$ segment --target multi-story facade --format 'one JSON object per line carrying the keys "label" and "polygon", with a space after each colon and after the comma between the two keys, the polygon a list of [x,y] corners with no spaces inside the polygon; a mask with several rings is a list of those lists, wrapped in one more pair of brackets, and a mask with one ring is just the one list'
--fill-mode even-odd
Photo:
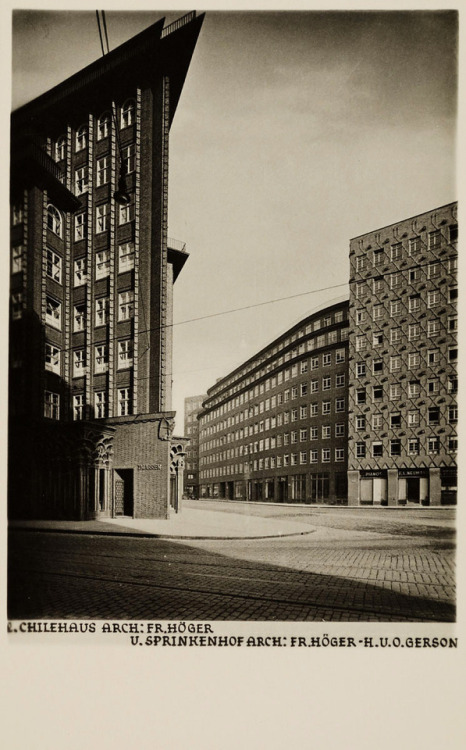
{"label": "multi-story facade", "polygon": [[201,410],[203,401],[206,399],[206,394],[184,398],[184,434],[189,441],[186,447],[184,482],[184,488],[186,496],[193,499],[199,497],[199,426],[198,415]]}
{"label": "multi-story facade", "polygon": [[274,502],[347,503],[347,393],[348,371],[348,300],[335,303],[308,316],[209,389],[199,416],[199,480],[201,497],[215,497],[242,500],[261,500]]}
{"label": "multi-story facade", "polygon": [[348,501],[350,505],[374,504],[397,505],[409,503],[429,505],[449,504],[456,501],[457,409],[457,204],[453,203],[355,238],[350,243],[350,295],[348,469]]}
{"label": "multi-story facade", "polygon": [[170,479],[170,452],[174,413],[171,409],[172,287],[188,256],[183,245],[167,240],[168,143],[169,132],[203,19],[192,13],[164,29],[164,19],[12,114],[11,204],[11,290],[9,440],[9,509],[11,516],[89,518],[122,514],[137,517],[167,517],[176,479]]}

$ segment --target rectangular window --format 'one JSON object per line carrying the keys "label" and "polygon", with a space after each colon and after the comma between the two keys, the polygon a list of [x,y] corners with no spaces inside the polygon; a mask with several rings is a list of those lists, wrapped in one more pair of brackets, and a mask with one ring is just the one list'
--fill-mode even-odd
{"label": "rectangular window", "polygon": [[420,356],[419,352],[410,352],[408,355],[408,365],[410,369],[415,368],[420,366]]}
{"label": "rectangular window", "polygon": [[322,366],[331,366],[331,353],[327,353],[322,355]]}
{"label": "rectangular window", "polygon": [[45,391],[44,398],[44,417],[59,420],[60,416],[60,395],[49,391]]}
{"label": "rectangular window", "polygon": [[107,224],[108,208],[108,204],[104,203],[106,204],[101,204],[96,206],[96,234],[101,233],[106,231],[108,226]]}
{"label": "rectangular window", "polygon": [[373,251],[373,263],[374,267],[378,266],[383,265],[384,261],[384,252],[382,249],[378,249]]}
{"label": "rectangular window", "polygon": [[310,405],[310,417],[314,417],[318,415],[318,405],[317,403],[313,403],[311,404]]}
{"label": "rectangular window", "polygon": [[329,425],[323,425],[322,428],[322,439],[330,439],[331,437],[331,426]]}
{"label": "rectangular window", "polygon": [[420,310],[420,296],[418,295],[413,295],[409,297],[408,305],[409,303],[409,312],[411,313],[416,312]]}
{"label": "rectangular window", "polygon": [[335,451],[335,461],[338,462],[343,462],[345,459],[345,452],[344,448],[336,448]]}
{"label": "rectangular window", "polygon": [[365,270],[367,266],[367,261],[366,256],[357,256],[356,261],[356,270],[359,271]]}
{"label": "rectangular window", "polygon": [[307,415],[307,407],[306,405],[302,405],[301,407],[300,405],[300,419],[305,419]]}
{"label": "rectangular window", "polygon": [[331,377],[326,377],[322,378],[322,390],[330,390],[331,388]]}
{"label": "rectangular window", "polygon": [[88,191],[88,166],[83,167],[79,168],[75,171],[75,194],[78,196],[83,194]]}
{"label": "rectangular window", "polygon": [[428,308],[432,308],[438,305],[440,301],[440,294],[438,290],[432,290],[428,292],[427,298],[427,302]]}
{"label": "rectangular window", "polygon": [[382,417],[382,413],[372,414],[372,428],[375,429],[381,429],[383,424]]}
{"label": "rectangular window", "polygon": [[119,205],[118,222],[120,226],[126,223],[133,221],[135,217],[135,207],[133,201],[129,203],[124,205]]}
{"label": "rectangular window", "polygon": [[118,320],[121,321],[128,320],[134,316],[134,290],[127,290],[119,293],[118,298]]}
{"label": "rectangular window", "polygon": [[297,398],[298,396],[298,388],[297,386],[293,386],[291,390],[291,397],[293,400]]}
{"label": "rectangular window", "polygon": [[310,429],[310,440],[317,440],[318,438],[318,427],[316,426],[312,426]]}
{"label": "rectangular window", "polygon": [[322,414],[330,414],[331,412],[331,402],[329,401],[323,401],[322,404]]}
{"label": "rectangular window", "polygon": [[384,286],[384,280],[382,276],[374,278],[373,283],[373,292],[374,294],[378,294],[382,293]]}
{"label": "rectangular window", "polygon": [[80,332],[85,330],[86,314],[86,305],[84,304],[74,305],[73,322],[73,332]]}
{"label": "rectangular window", "polygon": [[357,362],[356,367],[356,371],[357,377],[365,377],[366,375],[366,366],[364,362]]}
{"label": "rectangular window", "polygon": [[136,154],[135,145],[136,144],[132,143],[122,149],[122,153],[125,166],[125,173],[130,174],[135,171],[136,167]]}
{"label": "rectangular window", "polygon": [[394,261],[398,261],[402,259],[402,245],[401,243],[397,243],[391,246],[391,260]]}
{"label": "rectangular window", "polygon": [[365,404],[366,402],[366,389],[364,388],[362,389],[357,389],[356,392],[356,403],[359,404]]}
{"label": "rectangular window", "polygon": [[337,374],[336,377],[336,387],[339,388],[346,386],[345,385],[345,374]]}
{"label": "rectangular window", "polygon": [[60,349],[52,344],[46,343],[45,346],[45,369],[56,374],[60,375]]}
{"label": "rectangular window", "polygon": [[421,337],[420,336],[421,330],[420,325],[416,323],[417,324],[409,324],[408,332],[408,336],[410,341],[416,340]]}
{"label": "rectangular window", "polygon": [[357,415],[356,418],[356,430],[359,431],[364,431],[366,427],[366,419],[364,415]]}
{"label": "rectangular window", "polygon": [[46,253],[46,275],[55,281],[60,284],[62,283],[62,258],[56,253],[52,249],[47,248]]}
{"label": "rectangular window", "polygon": [[373,321],[377,321],[382,319],[383,317],[383,312],[384,310],[383,305],[379,304],[373,306]]}
{"label": "rectangular window", "polygon": [[418,268],[413,268],[409,270],[409,282],[412,283],[419,281],[420,277],[420,269]]}
{"label": "rectangular window", "polygon": [[437,437],[429,437],[428,440],[428,450],[429,454],[438,454],[440,445],[439,442],[439,438]]}
{"label": "rectangular window", "polygon": [[439,364],[440,360],[440,352],[437,348],[432,350],[428,350],[428,364],[430,365]]}
{"label": "rectangular window", "polygon": [[401,285],[402,281],[402,274],[399,272],[395,272],[397,273],[392,273],[390,277],[390,284],[392,289],[397,287]]}
{"label": "rectangular window", "polygon": [[454,347],[449,347],[448,352],[448,358],[449,362],[456,362],[458,357],[458,350],[456,346]]}
{"label": "rectangular window", "polygon": [[390,400],[399,400],[401,397],[401,386],[399,383],[395,383],[390,385]]}
{"label": "rectangular window", "polygon": [[109,363],[108,355],[108,348],[107,344],[101,344],[95,346],[95,374],[106,372],[108,369],[108,361]]}
{"label": "rectangular window", "polygon": [[77,287],[83,285],[87,282],[86,263],[86,259],[85,257],[74,260],[74,287]]}
{"label": "rectangular window", "polygon": [[345,433],[345,424],[343,423],[339,423],[335,424],[335,437],[339,438],[344,437]]}
{"label": "rectangular window", "polygon": [[453,333],[457,331],[458,329],[458,319],[456,315],[454,316],[449,316],[448,319],[448,331]]}
{"label": "rectangular window", "polygon": [[430,379],[427,381],[428,389],[428,393],[431,394],[437,394],[439,391],[439,380],[437,379]]}
{"label": "rectangular window", "polygon": [[293,422],[298,420],[298,410],[295,408],[291,410],[291,421]]}
{"label": "rectangular window", "polygon": [[129,388],[118,389],[118,415],[123,416],[131,414],[132,408],[131,389]]}
{"label": "rectangular window", "polygon": [[46,297],[46,323],[55,328],[61,330],[62,307],[61,303],[50,297]]}
{"label": "rectangular window", "polygon": [[106,156],[97,160],[96,169],[96,183],[97,187],[101,186],[109,182],[110,178],[110,171],[109,158]]}
{"label": "rectangular window", "polygon": [[108,321],[109,301],[109,297],[103,297],[101,298],[97,298],[95,302],[95,323],[96,327],[106,325]]}
{"label": "rectangular window", "polygon": [[367,341],[365,335],[357,335],[356,338],[356,351],[362,351],[366,349]]}
{"label": "rectangular window", "polygon": [[376,359],[374,360],[373,361],[373,374],[379,374],[383,372],[383,360],[381,359]]}
{"label": "rectangular window", "polygon": [[390,440],[390,455],[393,456],[400,456],[401,454],[401,441],[397,439],[394,439]]}
{"label": "rectangular window", "polygon": [[428,326],[427,335],[430,337],[437,336],[440,332],[440,321],[437,319],[430,319],[432,320],[428,320]]}
{"label": "rectangular window", "polygon": [[372,456],[375,457],[382,457],[383,455],[383,446],[382,442],[377,441],[372,443]]}
{"label": "rectangular window", "polygon": [[110,250],[103,250],[96,253],[96,280],[104,278],[108,276],[110,272]]}
{"label": "rectangular window", "polygon": [[118,369],[122,369],[132,367],[133,363],[133,342],[128,339],[118,342]]}
{"label": "rectangular window", "polygon": [[302,383],[300,387],[300,393],[301,397],[306,396],[308,392],[308,387],[307,383]]}
{"label": "rectangular window", "polygon": [[439,250],[441,243],[441,235],[440,230],[436,230],[429,233],[428,239],[428,243],[429,250]]}
{"label": "rectangular window", "polygon": [[133,242],[129,242],[121,245],[120,244],[118,249],[119,255],[119,273],[125,272],[130,270],[134,268],[134,253],[135,251]]}
{"label": "rectangular window", "polygon": [[360,299],[365,296],[366,292],[366,286],[365,282],[358,282],[357,281],[355,290],[356,292],[356,299]]}
{"label": "rectangular window", "polygon": [[392,328],[390,331],[390,343],[393,344],[399,343],[401,340],[401,329],[399,328]]}
{"label": "rectangular window", "polygon": [[307,463],[307,452],[305,451],[301,451],[300,454],[300,464],[302,465]]}
{"label": "rectangular window", "polygon": [[83,376],[86,370],[86,353],[84,349],[73,351],[73,377],[78,377]]}
{"label": "rectangular window", "polygon": [[376,402],[382,400],[383,400],[383,386],[379,385],[375,386],[373,386],[373,401]]}
{"label": "rectangular window", "polygon": [[390,303],[390,314],[392,318],[401,314],[401,301],[399,300],[392,300]]}
{"label": "rectangular window", "polygon": [[390,416],[390,425],[391,429],[397,429],[401,427],[401,414],[399,413],[392,413]]}
{"label": "rectangular window", "polygon": [[430,279],[438,277],[440,275],[441,267],[439,262],[433,262],[428,264],[428,278]]}
{"label": "rectangular window", "polygon": [[419,425],[420,417],[419,411],[409,411],[408,414],[408,425],[411,427],[415,427]]}
{"label": "rectangular window", "polygon": [[420,383],[417,381],[410,381],[408,387],[408,395],[410,398],[414,398],[419,397],[420,393]]}
{"label": "rectangular window", "polygon": [[74,240],[75,242],[83,240],[86,238],[87,220],[87,214],[83,213],[75,214],[74,221]]}
{"label": "rectangular window", "polygon": [[24,305],[23,292],[16,292],[11,294],[11,316],[12,320],[17,320],[22,317],[23,307]]}
{"label": "rectangular window", "polygon": [[374,334],[373,332],[373,348],[378,348],[382,346],[383,346],[383,334],[379,332],[375,332]]}
{"label": "rectangular window", "polygon": [[94,401],[95,411],[95,417],[100,419],[107,417],[108,410],[107,409],[107,395],[106,391],[99,391],[95,393]]}
{"label": "rectangular window", "polygon": [[345,410],[345,399],[343,398],[337,398],[335,401],[335,411],[337,412],[341,412]]}
{"label": "rectangular window", "polygon": [[456,286],[451,286],[453,287],[449,287],[448,294],[448,300],[450,303],[455,302],[458,298],[458,287]]}
{"label": "rectangular window", "polygon": [[307,429],[303,428],[304,429],[300,429],[300,441],[306,441],[307,439]]}
{"label": "rectangular window", "polygon": [[310,391],[311,393],[315,393],[318,392],[319,388],[319,385],[318,380],[311,380],[310,383]]}
{"label": "rectangular window", "polygon": [[322,451],[322,461],[323,463],[327,463],[330,462],[331,456],[331,452],[329,448],[323,448]]}
{"label": "rectangular window", "polygon": [[452,453],[456,453],[458,449],[458,441],[456,437],[449,437],[448,440],[448,452]]}
{"label": "rectangular window", "polygon": [[311,370],[313,370],[318,369],[319,365],[319,357],[317,356],[311,358]]}
{"label": "rectangular window", "polygon": [[399,370],[401,367],[401,358],[399,355],[395,355],[390,357],[390,371],[393,372]]}
{"label": "rectangular window", "polygon": [[13,274],[18,273],[22,271],[23,249],[23,245],[18,245],[13,247],[12,246],[11,267],[11,273]]}
{"label": "rectangular window", "polygon": [[77,421],[84,419],[84,394],[75,394],[73,397],[73,419]]}
{"label": "rectangular window", "polygon": [[412,256],[418,255],[421,250],[421,238],[419,237],[414,237],[409,240],[409,254]]}
{"label": "rectangular window", "polygon": [[366,448],[365,443],[361,442],[357,442],[356,445],[356,457],[359,458],[365,458],[366,456]]}
{"label": "rectangular window", "polygon": [[357,325],[361,325],[365,323],[366,319],[366,309],[356,310],[356,323]]}
{"label": "rectangular window", "polygon": [[345,349],[337,349],[335,353],[335,359],[336,365],[345,361]]}
{"label": "rectangular window", "polygon": [[318,451],[316,450],[311,450],[310,453],[310,463],[317,463],[318,461]]}
{"label": "rectangular window", "polygon": [[437,407],[429,407],[428,410],[428,421],[429,425],[435,425],[439,424],[440,412],[439,408]]}
{"label": "rectangular window", "polygon": [[409,455],[418,455],[419,453],[419,440],[415,438],[412,438],[408,439],[408,451]]}

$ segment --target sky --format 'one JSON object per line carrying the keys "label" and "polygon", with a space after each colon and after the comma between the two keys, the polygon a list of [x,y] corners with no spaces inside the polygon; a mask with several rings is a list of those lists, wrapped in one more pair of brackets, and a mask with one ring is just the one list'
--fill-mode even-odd
{"label": "sky", "polygon": [[[181,435],[184,397],[201,394],[315,308],[347,293],[349,238],[456,200],[456,140],[457,88],[456,13],[444,11],[372,12],[212,12],[207,12],[170,133],[169,236],[184,241],[190,256],[175,285],[174,304],[173,408],[178,412],[176,431]],[[20,106],[102,55],[94,10],[86,12],[16,11],[13,16],[12,57],[12,107]],[[182,11],[121,12],[105,11],[111,49],[165,15],[167,24],[182,15]]]}

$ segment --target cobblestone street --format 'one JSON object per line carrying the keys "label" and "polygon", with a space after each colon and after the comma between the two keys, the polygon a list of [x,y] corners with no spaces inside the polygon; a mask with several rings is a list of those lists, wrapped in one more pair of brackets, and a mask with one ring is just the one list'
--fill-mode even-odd
{"label": "cobblestone street", "polygon": [[142,619],[310,621],[455,621],[454,565],[455,543],[454,509],[434,509],[391,511],[369,509],[286,507],[199,502],[190,507],[228,513],[246,513],[268,518],[292,519],[302,525],[303,535],[269,539],[168,539],[68,533],[45,530],[11,530],[9,552],[9,619],[42,618]]}

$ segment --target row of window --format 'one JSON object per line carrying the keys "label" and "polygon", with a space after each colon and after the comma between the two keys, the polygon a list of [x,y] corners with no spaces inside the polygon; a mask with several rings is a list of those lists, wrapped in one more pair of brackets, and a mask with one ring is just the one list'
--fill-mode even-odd
{"label": "row of window", "polygon": [[[119,124],[121,130],[134,124],[136,103],[132,98],[123,103],[119,112]],[[111,129],[112,116],[110,112],[105,112],[97,119],[96,134],[97,142],[109,136]],[[88,145],[88,125],[82,125],[77,130],[75,136],[75,152],[83,151]],[[67,141],[66,136],[60,136],[54,145],[53,154],[55,161],[59,162],[65,159],[66,153]]]}
{"label": "row of window", "polygon": [[[400,242],[395,243],[390,246],[389,253],[382,248],[376,248],[372,250],[372,265],[375,267],[382,265],[389,261],[394,262],[403,260],[406,255],[406,249],[408,257],[415,257],[425,250],[426,244],[420,236],[416,236],[409,239],[407,248]],[[440,230],[435,230],[428,233],[427,240],[427,248],[431,251],[435,251],[441,248],[443,235]],[[369,266],[370,258],[367,254],[356,256],[356,270],[361,271],[366,270]],[[448,227],[448,242],[458,241],[458,224],[453,224]]]}
{"label": "row of window", "polygon": [[334,434],[335,438],[343,438],[345,435],[345,423],[338,423],[333,426],[329,424],[321,426],[320,431],[318,426],[313,426],[292,431],[288,433],[274,435],[246,445],[241,445],[227,449],[223,451],[203,457],[204,463],[213,463],[249,454],[260,453],[300,442],[316,441],[320,439],[327,440],[332,438],[332,426],[334,429]]}
{"label": "row of window", "polygon": [[[133,342],[129,339],[125,339],[117,342],[117,369],[124,369],[132,367],[133,363]],[[45,366],[46,370],[61,375],[61,350],[52,344],[46,342],[45,347]],[[98,374],[103,373],[108,371],[109,363],[109,348],[108,344],[98,344],[94,346],[94,373]],[[83,349],[73,350],[72,356],[73,364],[73,377],[79,377],[84,375],[87,371],[86,350]]]}
{"label": "row of window", "polygon": [[[355,294],[356,298],[361,298],[371,294],[378,295],[385,292],[387,283],[391,289],[396,288],[404,284],[413,283],[421,279],[421,266],[414,269],[409,269],[405,271],[399,271],[385,275],[372,278],[372,282],[371,289],[367,288],[370,280],[359,281],[355,283]],[[457,257],[456,255],[442,261],[434,261],[427,264],[424,269],[427,273],[426,275],[428,280],[440,278],[448,268],[448,273],[453,273],[457,271]]]}
{"label": "row of window", "polygon": [[[388,334],[388,339],[390,344],[397,344],[406,339],[406,333],[408,341],[415,341],[427,335],[430,337],[437,335],[440,331],[440,322],[436,319],[430,319],[427,323],[427,329],[419,323],[408,324],[407,328],[398,327],[389,329]],[[383,331],[376,331],[372,333],[372,347],[366,335],[356,335],[355,342],[355,347],[356,351],[363,351],[369,348],[379,348],[386,345],[386,342]],[[447,323],[447,329],[448,333],[456,333],[458,329],[458,318],[456,314],[448,316]]]}
{"label": "row of window", "polygon": [[[430,395],[434,396],[440,392],[440,380],[437,378],[429,378],[423,387],[419,381],[407,381],[403,386],[400,382],[392,383],[388,386],[388,394],[390,400],[397,400],[407,396],[414,398],[420,396],[422,392],[426,392]],[[386,392],[383,385],[380,384],[372,386],[372,402],[382,402],[386,396]],[[448,376],[447,385],[447,393],[452,394],[457,393],[458,387],[458,380],[456,375]],[[356,404],[366,404],[367,393],[365,388],[358,388],[356,391]]]}
{"label": "row of window", "polygon": [[[419,438],[408,438],[407,443],[403,445],[401,439],[394,439],[389,441],[388,452],[390,456],[396,457],[402,455],[402,446],[406,445],[408,455],[420,455],[421,448],[427,448],[427,453],[431,455],[436,455],[440,453],[442,447],[440,437],[436,436],[427,437],[426,444],[421,446],[421,442]],[[365,442],[357,442],[355,446],[357,458],[366,458],[370,450],[370,455],[374,458],[379,458],[384,456],[384,444],[380,441],[373,441],[368,448]],[[458,445],[457,436],[445,438],[445,450],[450,453],[457,452]]]}
{"label": "row of window", "polygon": [[[201,479],[213,478],[244,473],[248,470],[251,471],[258,471],[300,465],[315,464],[319,463],[319,454],[321,463],[330,463],[332,460],[332,451],[329,447],[318,450],[302,451],[294,453],[286,454],[255,459],[251,462],[224,465],[220,467],[208,468],[204,468],[201,463],[199,474]],[[345,460],[345,448],[335,448],[333,454],[335,463],[343,463]]]}
{"label": "row of window", "polygon": [[[62,256],[47,247],[46,252],[46,275],[60,285],[63,281],[63,261]],[[124,273],[134,268],[135,247],[134,242],[128,242],[118,245],[118,273]],[[111,257],[109,248],[96,252],[95,259],[95,281],[109,276],[110,272],[110,263]],[[87,258],[84,256],[75,260],[73,264],[73,286],[76,287],[86,284],[88,280]],[[22,246],[19,246],[20,250],[14,255],[16,265],[15,266],[19,271],[22,266]]]}
{"label": "row of window", "polygon": [[[422,361],[426,362],[428,366],[439,364],[441,360],[441,353],[439,349],[430,349],[425,351],[424,360],[421,360],[422,353],[416,352],[410,352],[407,356],[409,361],[403,361],[407,358],[399,354],[389,356],[389,372],[393,373],[405,369],[407,364],[410,369],[414,369],[421,366]],[[381,358],[373,358],[371,365],[371,370],[373,375],[378,375],[383,374],[386,369],[386,362]],[[458,354],[458,349],[456,345],[448,346],[448,353],[447,358],[449,363],[453,363],[457,362]],[[356,373],[357,377],[366,377],[368,369],[366,362],[356,362]]]}
{"label": "row of window", "polygon": [[[447,292],[443,294],[437,289],[431,290],[427,292],[426,300],[428,309],[432,309],[441,304],[457,302],[458,294],[458,288],[456,284],[449,286]],[[390,317],[397,317],[407,312],[414,313],[421,311],[421,294],[409,295],[407,304],[403,312],[401,300],[394,300],[390,302]],[[383,320],[388,317],[388,311],[384,305],[377,303],[372,306],[372,322]],[[356,311],[356,325],[363,325],[367,322],[368,312],[365,308]]]}
{"label": "row of window", "polygon": [[[314,320],[276,345],[254,361],[247,363],[241,371],[223,380],[218,387],[223,389],[235,382],[235,385],[218,396],[210,396],[209,405],[214,405],[220,401],[231,396],[260,378],[265,377],[270,371],[303,353],[338,341],[337,331],[328,332],[328,337],[325,333],[307,342],[303,342],[293,349],[286,352],[275,361],[269,362],[270,358],[300,339],[324,327],[343,322],[346,316],[343,310],[338,310],[332,314],[328,314],[321,318]],[[267,365],[247,378],[248,373],[254,370],[266,361]],[[347,338],[347,330],[341,330],[340,335],[341,342]]]}
{"label": "row of window", "polygon": [[[398,429],[403,426],[403,422],[401,413],[391,413],[386,417],[380,413],[372,414],[371,421],[372,429],[383,429],[384,425],[388,417],[388,423],[391,429]],[[427,407],[427,421],[429,425],[439,425],[441,417],[441,411],[439,406]],[[414,428],[419,426],[420,422],[420,414],[419,410],[408,410],[406,417],[406,424],[410,427]],[[355,420],[355,426],[357,431],[364,431],[367,429],[368,421],[365,415],[356,415]],[[455,425],[458,420],[458,408],[455,404],[448,407],[448,422]]]}
{"label": "row of window", "polygon": [[[49,391],[45,391],[44,398],[44,416],[56,420],[60,420],[60,394]],[[122,388],[117,390],[117,412],[118,416],[125,416],[132,413],[132,392],[131,388]],[[108,395],[106,391],[99,391],[94,393],[94,418],[104,418],[108,416]],[[85,415],[85,399],[84,394],[75,394],[72,401],[73,415],[73,419],[78,420],[84,419]]]}
{"label": "row of window", "polygon": [[307,360],[303,360],[299,363],[293,365],[289,368],[280,371],[275,375],[258,384],[252,389],[243,393],[208,413],[201,416],[200,421],[203,424],[214,420],[228,412],[256,398],[274,388],[289,380],[307,373],[309,369],[312,371],[324,367],[330,367],[334,364],[337,365],[345,362],[346,356],[346,349],[338,349],[333,352],[327,352],[320,355],[316,355]]}

